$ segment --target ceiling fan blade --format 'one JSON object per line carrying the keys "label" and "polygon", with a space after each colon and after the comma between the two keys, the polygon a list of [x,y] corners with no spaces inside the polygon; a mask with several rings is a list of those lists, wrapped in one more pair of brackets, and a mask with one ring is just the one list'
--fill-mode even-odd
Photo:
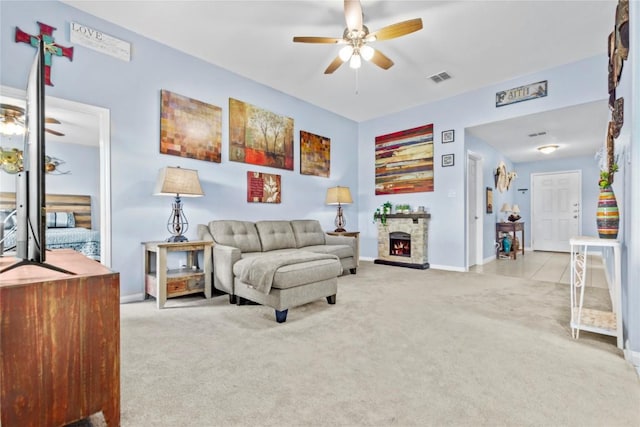
{"label": "ceiling fan blade", "polygon": [[327,68],[324,72],[324,74],[330,74],[340,67],[343,63],[342,59],[338,56],[337,56]]}
{"label": "ceiling fan blade", "polygon": [[303,36],[296,36],[293,38],[293,42],[310,43],[315,43],[334,44],[339,43],[344,41],[340,38],[320,37],[316,37],[310,36],[311,37]]}
{"label": "ceiling fan blade", "polygon": [[51,129],[45,128],[45,132],[47,132],[53,135],[58,136],[65,136],[65,134]]}
{"label": "ceiling fan blade", "polygon": [[386,70],[387,69],[394,65],[393,61],[379,51],[375,49],[374,50],[374,54],[370,61],[371,62],[380,67]]}
{"label": "ceiling fan blade", "polygon": [[375,38],[375,40],[387,40],[403,36],[419,30],[423,28],[422,20],[420,17],[415,19],[409,20],[390,25],[379,30],[369,35],[369,38]]}
{"label": "ceiling fan blade", "polygon": [[45,119],[45,123],[54,124],[60,124],[62,123],[58,120],[54,118],[50,117],[46,117]]}
{"label": "ceiling fan blade", "polygon": [[363,15],[360,0],[344,0],[344,6],[345,18],[347,27],[350,31],[355,30],[361,31],[363,26]]}

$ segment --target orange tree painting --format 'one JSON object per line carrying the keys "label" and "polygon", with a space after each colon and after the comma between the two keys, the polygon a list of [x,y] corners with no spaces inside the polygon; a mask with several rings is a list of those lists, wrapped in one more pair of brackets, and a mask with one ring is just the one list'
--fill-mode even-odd
{"label": "orange tree painting", "polygon": [[375,137],[375,195],[422,192],[434,192],[433,137],[433,124],[423,126]]}
{"label": "orange tree painting", "polygon": [[286,117],[235,99],[229,98],[229,160],[289,170],[293,170],[293,119]]}
{"label": "orange tree painting", "polygon": [[161,90],[161,124],[160,153],[220,163],[221,157],[222,112],[221,108],[207,103],[176,94],[166,90]]}
{"label": "orange tree painting", "polygon": [[300,173],[304,175],[312,175],[326,177],[330,177],[330,146],[331,142],[329,138],[317,135],[301,130],[300,133]]}

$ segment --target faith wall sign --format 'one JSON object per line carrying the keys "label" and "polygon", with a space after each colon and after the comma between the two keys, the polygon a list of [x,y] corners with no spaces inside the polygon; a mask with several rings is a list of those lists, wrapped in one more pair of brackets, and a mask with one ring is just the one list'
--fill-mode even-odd
{"label": "faith wall sign", "polygon": [[502,91],[496,93],[496,107],[499,107],[515,103],[529,100],[547,96],[547,80]]}

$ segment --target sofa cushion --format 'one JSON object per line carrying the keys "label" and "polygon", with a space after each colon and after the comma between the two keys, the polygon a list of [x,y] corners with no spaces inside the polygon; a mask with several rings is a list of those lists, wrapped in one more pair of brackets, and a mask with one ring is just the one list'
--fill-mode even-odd
{"label": "sofa cushion", "polygon": [[301,248],[306,251],[317,253],[324,253],[334,255],[341,259],[350,257],[354,257],[354,252],[352,247],[348,245],[314,245]]}
{"label": "sofa cushion", "polygon": [[270,221],[259,221],[255,223],[256,227],[258,231],[263,250],[264,252],[278,249],[283,249],[296,248],[296,241],[289,221],[282,221],[272,220]]}
{"label": "sofa cushion", "polygon": [[209,230],[215,242],[224,245],[236,247],[242,252],[258,252],[262,251],[261,242],[255,224],[252,222],[232,220],[218,220],[209,222]]}
{"label": "sofa cushion", "polygon": [[296,240],[297,248],[315,245],[325,245],[325,234],[318,220],[292,220],[291,224],[294,234]]}

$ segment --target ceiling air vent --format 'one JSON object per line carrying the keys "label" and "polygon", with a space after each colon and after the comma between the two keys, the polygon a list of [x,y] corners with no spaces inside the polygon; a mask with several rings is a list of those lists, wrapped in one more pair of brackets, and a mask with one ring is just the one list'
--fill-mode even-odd
{"label": "ceiling air vent", "polygon": [[541,131],[543,132],[540,132],[528,134],[529,137],[535,137],[539,136],[546,135],[547,132],[545,131]]}
{"label": "ceiling air vent", "polygon": [[452,77],[445,71],[438,73],[428,77],[436,83],[439,83],[446,80],[450,79]]}

